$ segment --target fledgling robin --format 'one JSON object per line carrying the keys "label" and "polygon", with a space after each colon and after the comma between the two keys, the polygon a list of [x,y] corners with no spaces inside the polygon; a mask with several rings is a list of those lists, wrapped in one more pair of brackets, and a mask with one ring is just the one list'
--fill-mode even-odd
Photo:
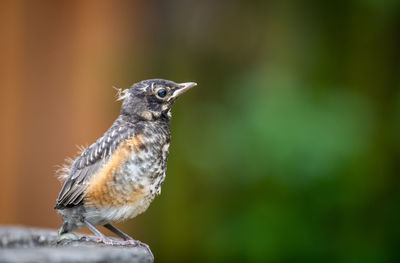
{"label": "fledgling robin", "polygon": [[[80,156],[75,159],[64,175],[66,179],[57,199],[55,208],[62,215],[63,223],[59,231],[60,235],[67,233],[80,228],[87,227],[97,236],[100,242],[113,245],[143,245],[148,249],[147,245],[135,240],[109,223],[116,221],[120,221],[135,217],[146,210],[156,195],[160,194],[165,175],[170,142],[170,133],[169,126],[171,115],[170,111],[173,104],[179,96],[198,84],[191,82],[178,84],[172,81],[160,79],[149,79],[135,84],[129,89],[120,92],[119,100],[123,100],[120,114],[108,130],[94,143],[83,151]],[[124,241],[109,238],[96,229],[97,225],[102,225],[124,239]]]}

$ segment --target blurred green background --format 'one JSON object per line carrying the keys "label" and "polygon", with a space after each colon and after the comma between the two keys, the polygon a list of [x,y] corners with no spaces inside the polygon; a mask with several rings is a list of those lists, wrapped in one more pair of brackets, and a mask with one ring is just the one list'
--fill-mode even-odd
{"label": "blurred green background", "polygon": [[151,246],[158,262],[399,262],[400,228],[399,154],[400,148],[400,2],[396,0],[298,1],[168,1],[4,1],[1,5],[2,37],[0,71],[2,75],[1,107],[3,149],[0,155],[3,163],[1,207],[3,212],[0,223],[58,227],[61,221],[51,209],[61,185],[54,177],[54,167],[76,151],[75,144],[90,144],[107,129],[119,112],[120,103],[116,104],[112,85],[126,89],[134,82],[149,78],[167,78],[178,82],[195,81],[199,85],[175,103],[171,125],[172,138],[167,176],[161,196],[157,197],[146,213],[120,225],[128,233]]}

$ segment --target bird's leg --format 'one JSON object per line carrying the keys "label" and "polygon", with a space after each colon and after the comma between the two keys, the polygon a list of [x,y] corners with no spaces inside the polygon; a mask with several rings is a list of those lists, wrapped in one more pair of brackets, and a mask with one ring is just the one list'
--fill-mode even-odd
{"label": "bird's leg", "polygon": [[84,222],[91,231],[96,235],[98,239],[96,240],[91,239],[93,238],[87,237],[88,240],[97,242],[101,242],[105,244],[112,245],[116,245],[114,240],[111,239],[106,236],[97,229],[90,223],[88,221],[84,220]]}
{"label": "bird's leg", "polygon": [[127,242],[132,245],[139,246],[145,248],[150,254],[154,259],[154,257],[149,246],[146,244],[140,241],[134,239],[128,235],[112,225],[108,223],[103,226],[108,229],[117,235],[122,238]]}
{"label": "bird's leg", "polygon": [[108,223],[109,224],[105,224],[104,227],[108,229],[117,235],[125,240],[134,240],[133,238],[128,235],[112,225]]}

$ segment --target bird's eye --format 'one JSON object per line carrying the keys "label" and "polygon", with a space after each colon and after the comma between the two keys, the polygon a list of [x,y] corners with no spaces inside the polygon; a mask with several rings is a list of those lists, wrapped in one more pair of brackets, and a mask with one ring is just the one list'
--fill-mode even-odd
{"label": "bird's eye", "polygon": [[167,95],[167,91],[164,89],[162,88],[157,91],[157,95],[162,98],[163,98]]}

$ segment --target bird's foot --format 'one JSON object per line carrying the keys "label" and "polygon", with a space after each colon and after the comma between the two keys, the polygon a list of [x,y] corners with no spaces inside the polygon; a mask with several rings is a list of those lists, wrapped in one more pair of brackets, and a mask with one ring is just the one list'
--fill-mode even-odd
{"label": "bird's foot", "polygon": [[84,236],[85,240],[87,241],[99,243],[103,243],[107,245],[116,246],[126,246],[141,247],[145,249],[151,256],[154,260],[154,256],[149,246],[146,244],[140,241],[132,239],[123,240],[119,240],[106,237],[105,237],[104,237]]}

